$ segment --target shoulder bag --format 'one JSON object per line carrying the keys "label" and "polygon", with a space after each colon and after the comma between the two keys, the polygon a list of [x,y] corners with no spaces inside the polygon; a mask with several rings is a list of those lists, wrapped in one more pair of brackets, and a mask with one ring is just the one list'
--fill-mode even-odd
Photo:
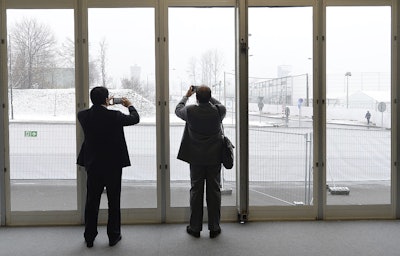
{"label": "shoulder bag", "polygon": [[219,107],[216,105],[220,118],[222,135],[222,162],[223,166],[227,169],[231,169],[233,168],[234,160],[234,153],[233,151],[234,147],[229,138],[225,136],[224,131],[224,129],[221,116]]}

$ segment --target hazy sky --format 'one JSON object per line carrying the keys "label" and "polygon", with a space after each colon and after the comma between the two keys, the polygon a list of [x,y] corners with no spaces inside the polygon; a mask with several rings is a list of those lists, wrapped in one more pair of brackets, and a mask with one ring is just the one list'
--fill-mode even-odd
{"label": "hazy sky", "polygon": [[[327,7],[327,73],[343,74],[349,71],[353,73],[362,72],[390,72],[390,7]],[[311,73],[312,63],[312,7],[302,7],[300,8],[249,8],[249,18],[250,76],[271,78],[277,76],[278,65],[290,65],[293,75]],[[105,37],[108,47],[107,54],[109,75],[113,77],[113,82],[118,83],[121,77],[130,77],[130,67],[136,65],[141,66],[141,80],[154,81],[155,65],[154,8],[137,8],[135,9],[89,9],[89,35],[90,51],[92,55],[97,55],[99,42]],[[203,53],[209,50],[218,49],[224,62],[223,71],[233,73],[234,65],[234,8],[169,8],[169,30],[170,80],[174,87],[179,87],[181,83],[186,84],[192,82],[188,72],[190,58],[194,57],[200,60]],[[60,43],[67,37],[73,38],[73,10],[8,10],[8,21],[12,23],[24,16],[34,17],[50,26],[55,33]]]}

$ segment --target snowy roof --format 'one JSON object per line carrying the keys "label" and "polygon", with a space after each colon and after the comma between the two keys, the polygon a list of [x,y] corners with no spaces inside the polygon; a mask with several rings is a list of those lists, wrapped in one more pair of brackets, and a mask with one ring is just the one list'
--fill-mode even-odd
{"label": "snowy roof", "polygon": [[[391,100],[390,93],[387,91],[358,91],[348,96],[352,97],[358,95],[364,95],[371,98],[376,101],[379,102],[390,102]],[[333,92],[331,93],[327,93],[326,99],[345,99],[346,97],[346,93],[338,92]]]}
{"label": "snowy roof", "polygon": [[390,102],[390,93],[386,91],[359,91],[351,95],[363,94],[377,101],[378,102]]}

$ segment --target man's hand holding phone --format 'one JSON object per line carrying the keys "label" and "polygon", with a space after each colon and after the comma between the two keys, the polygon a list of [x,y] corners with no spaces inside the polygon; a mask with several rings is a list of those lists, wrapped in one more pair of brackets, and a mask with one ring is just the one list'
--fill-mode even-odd
{"label": "man's hand holding phone", "polygon": [[198,87],[198,86],[191,85],[189,88],[189,89],[186,94],[186,98],[187,96],[188,98],[191,97],[195,92],[196,94],[196,91]]}
{"label": "man's hand holding phone", "polygon": [[122,99],[122,103],[121,104],[126,107],[128,107],[132,105],[131,101],[128,99],[124,97],[120,98]]}
{"label": "man's hand holding phone", "polygon": [[120,104],[126,107],[128,107],[132,105],[131,101],[129,100],[125,97],[120,98],[116,98],[112,97],[109,101],[109,105],[113,105]]}

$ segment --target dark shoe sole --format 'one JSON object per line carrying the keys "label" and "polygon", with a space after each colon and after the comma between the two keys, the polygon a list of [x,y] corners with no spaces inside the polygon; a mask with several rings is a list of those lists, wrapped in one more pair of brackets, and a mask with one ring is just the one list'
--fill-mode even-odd
{"label": "dark shoe sole", "polygon": [[192,230],[190,226],[187,226],[186,229],[187,233],[192,236],[196,238],[199,238],[200,236],[200,232],[196,232]]}
{"label": "dark shoe sole", "polygon": [[111,247],[116,245],[122,238],[120,235],[117,239],[109,242],[109,246],[111,246]]}
{"label": "dark shoe sole", "polygon": [[216,230],[218,231],[210,231],[210,238],[215,238],[221,234],[221,230]]}

